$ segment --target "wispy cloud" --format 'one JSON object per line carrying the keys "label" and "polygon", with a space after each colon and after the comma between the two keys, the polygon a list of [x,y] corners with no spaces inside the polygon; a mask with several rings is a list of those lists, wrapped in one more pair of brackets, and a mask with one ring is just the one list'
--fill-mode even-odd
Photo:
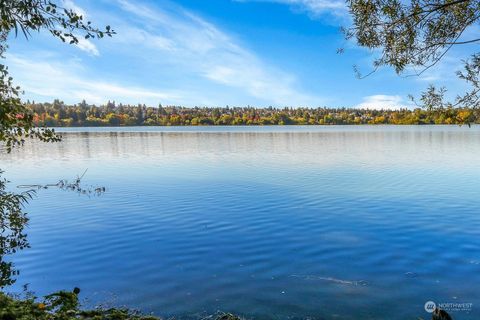
{"label": "wispy cloud", "polygon": [[6,56],[12,73],[17,81],[21,83],[22,89],[38,99],[67,97],[70,102],[79,102],[84,99],[92,103],[104,103],[108,100],[114,100],[126,103],[137,103],[140,101],[153,105],[161,101],[172,103],[181,99],[183,93],[179,92],[164,92],[133,86],[124,85],[105,81],[100,81],[92,79],[86,75],[80,61],[71,60],[62,62],[52,62],[41,57],[34,58],[10,54]]}
{"label": "wispy cloud", "polygon": [[80,36],[77,36],[78,42],[76,45],[79,49],[86,52],[91,55],[95,56],[99,56],[100,55],[99,51],[95,45],[91,41]]}
{"label": "wispy cloud", "polygon": [[409,101],[406,100],[400,96],[396,95],[382,95],[373,95],[364,97],[362,103],[358,104],[355,108],[364,109],[385,109],[396,110],[404,108],[412,108],[413,104]]}
{"label": "wispy cloud", "polygon": [[297,10],[300,10],[308,13],[315,17],[317,17],[324,14],[328,14],[336,16],[345,16],[348,12],[345,1],[341,0],[233,0],[239,2],[267,2],[278,3],[288,5]]}
{"label": "wispy cloud", "polygon": [[76,14],[81,16],[85,19],[87,18],[87,14],[85,10],[76,4],[74,1],[70,0],[63,0],[62,2],[62,6],[67,9],[74,11]]}
{"label": "wispy cloud", "polygon": [[[99,56],[99,51],[95,44],[89,40],[84,38],[83,36],[77,35],[76,35],[78,42],[76,45],[79,49],[91,55],[95,56]],[[62,3],[62,7],[66,9],[74,11],[76,14],[82,16],[84,20],[87,20],[87,14],[85,10],[79,6],[72,0],[63,0]]]}
{"label": "wispy cloud", "polygon": [[[212,105],[299,106],[315,106],[324,104],[325,100],[302,90],[295,76],[267,62],[236,37],[203,18],[176,4],[166,1],[158,5],[126,0],[117,0],[98,7],[88,7],[92,19],[114,25],[117,33],[114,37],[99,41],[97,45],[86,39],[80,38],[77,46],[91,57],[82,61],[83,56],[70,52],[67,45],[57,50],[59,43],[53,42],[40,45],[49,55],[31,54],[27,56],[23,51],[12,51],[7,61],[17,82],[25,92],[27,98],[44,101],[59,98],[69,102],[77,102],[83,99],[93,103],[103,103],[110,99],[126,103],[170,104],[195,105]],[[88,13],[70,0],[64,0],[63,5],[84,15]]]}
{"label": "wispy cloud", "polygon": [[206,20],[178,6],[169,9],[149,6],[124,0],[118,0],[119,8],[141,19],[141,27],[133,27],[129,25],[117,26],[118,34],[113,40],[145,47],[149,52],[144,51],[144,55],[148,55],[153,59],[162,60],[195,73],[206,80],[229,87],[242,90],[249,95],[269,103],[280,105],[296,105],[321,103],[318,98],[304,93],[298,89],[295,77],[267,64],[233,37]]}

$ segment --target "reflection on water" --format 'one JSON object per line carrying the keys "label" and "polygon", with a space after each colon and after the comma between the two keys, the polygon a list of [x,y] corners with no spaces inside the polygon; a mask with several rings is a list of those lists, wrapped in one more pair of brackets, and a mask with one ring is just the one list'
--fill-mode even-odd
{"label": "reflection on water", "polygon": [[[23,205],[27,200],[31,198],[31,192],[16,193],[12,193],[5,190],[7,181],[0,177],[0,288],[13,284],[15,280],[14,276],[19,274],[9,256],[20,250],[22,250],[28,247],[28,243],[27,236],[24,231],[26,225],[28,221],[26,214],[23,210]],[[3,173],[0,169],[0,175]]]}
{"label": "reflection on water", "polygon": [[61,180],[54,184],[40,184],[18,185],[17,189],[24,189],[24,191],[12,192],[5,191],[8,180],[1,178],[2,171],[0,169],[0,288],[14,284],[19,271],[15,269],[13,261],[12,255],[18,251],[29,247],[27,235],[25,231],[28,221],[27,213],[24,211],[24,207],[33,197],[38,190],[52,188],[57,188],[64,191],[74,192],[80,195],[93,196],[100,196],[106,191],[105,187],[82,186],[81,181],[87,170],[85,170],[83,175],[78,177],[72,182],[65,180]]}
{"label": "reflection on water", "polygon": [[148,128],[68,130],[62,143],[48,145],[35,143],[11,154],[0,156],[1,165],[13,185],[53,182],[80,174],[88,167],[85,184],[108,186],[108,191],[100,197],[87,198],[53,189],[41,190],[27,208],[31,218],[28,231],[31,248],[15,254],[15,264],[22,272],[10,290],[18,292],[26,282],[38,294],[79,286],[88,298],[87,306],[105,302],[118,305],[128,305],[161,315],[200,315],[221,310],[267,319],[303,318],[382,319],[430,318],[423,308],[426,301],[474,303],[472,311],[453,313],[458,319],[479,319],[480,291],[470,284],[480,282],[480,224],[478,191],[480,186],[480,127],[362,127]]}

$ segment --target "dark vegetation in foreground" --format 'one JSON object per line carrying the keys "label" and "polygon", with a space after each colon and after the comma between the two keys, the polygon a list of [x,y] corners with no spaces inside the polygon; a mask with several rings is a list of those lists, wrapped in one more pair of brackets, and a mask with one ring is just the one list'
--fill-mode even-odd
{"label": "dark vegetation in foreground", "polygon": [[34,297],[29,297],[25,299],[19,299],[0,293],[0,320],[29,319],[45,320],[56,319],[106,319],[104,320],[116,319],[120,320],[127,319],[141,319],[143,320],[158,319],[153,317],[144,317],[127,310],[121,309],[114,309],[83,311],[79,309],[78,295],[79,291],[76,287],[73,292],[62,291],[46,296],[42,302],[38,302]]}
{"label": "dark vegetation in foreground", "polygon": [[135,106],[118,104],[111,102],[101,106],[89,105],[85,101],[74,105],[67,105],[56,99],[53,103],[33,103],[27,102],[26,106],[33,114],[34,123],[39,126],[55,127],[84,126],[186,126],[209,125],[336,125],[381,124],[415,125],[426,124],[465,124],[480,123],[480,109],[452,108],[428,109],[375,110],[342,108],[279,108],[227,107],[217,108],[197,107],[191,108],[172,106],[164,107],[160,105],[156,107],[149,107],[142,105]]}
{"label": "dark vegetation in foreground", "polygon": [[[80,288],[76,288],[71,292],[65,291],[61,291],[48,295],[40,303],[35,297],[31,296],[22,299],[13,297],[0,292],[0,320],[13,320],[22,319],[29,320],[33,319],[38,320],[135,320],[159,320],[160,318],[141,314],[132,310],[117,308],[86,310],[80,309],[78,295],[80,292]],[[240,318],[228,313],[220,313],[204,318],[211,320],[240,320]]]}
{"label": "dark vegetation in foreground", "polygon": [[[86,310],[80,309],[78,295],[80,292],[80,288],[75,288],[72,292],[64,291],[60,291],[46,296],[41,303],[36,298],[32,296],[22,299],[13,297],[0,292],[0,320],[81,320],[161,320],[158,317],[145,315],[127,309],[117,308]],[[242,318],[229,313],[219,313],[202,318],[202,320],[241,320]],[[431,318],[433,320],[452,320],[449,314],[440,309],[435,309]],[[424,318],[418,318],[420,320]]]}

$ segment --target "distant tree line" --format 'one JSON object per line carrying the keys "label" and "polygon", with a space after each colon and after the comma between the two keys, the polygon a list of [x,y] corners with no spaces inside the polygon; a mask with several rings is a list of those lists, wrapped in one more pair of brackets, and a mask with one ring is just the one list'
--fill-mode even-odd
{"label": "distant tree line", "polygon": [[413,110],[408,109],[392,110],[385,109],[381,110],[342,108],[285,108],[221,107],[195,107],[191,108],[176,106],[168,106],[148,107],[144,105],[126,105],[109,102],[104,105],[89,105],[84,101],[74,105],[67,105],[56,99],[53,103],[43,103],[27,102],[26,106],[33,114],[34,123],[39,126],[57,127],[84,126],[190,126],[225,125],[344,125],[367,124],[393,124],[404,125],[413,124],[417,125],[426,124],[465,124],[480,123],[480,109],[449,108],[430,110],[418,108]]}

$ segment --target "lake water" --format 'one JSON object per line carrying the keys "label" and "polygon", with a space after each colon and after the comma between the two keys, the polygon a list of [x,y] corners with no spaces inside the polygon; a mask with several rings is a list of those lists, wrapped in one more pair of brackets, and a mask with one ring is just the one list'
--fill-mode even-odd
{"label": "lake water", "polygon": [[65,129],[63,142],[55,144],[30,143],[8,155],[0,155],[1,166],[12,189],[21,184],[45,184],[73,178],[88,169],[82,181],[84,185],[105,186],[107,191],[99,196],[89,196],[53,188],[40,190],[26,208],[31,219],[27,231],[31,247],[9,257],[20,271],[17,281],[8,291],[20,292],[24,284],[38,295],[79,286],[85,306],[108,305],[127,306],[160,316],[201,317],[220,310],[260,319],[430,319],[423,306],[428,299],[438,303],[472,303],[472,308],[450,312],[457,319],[480,319],[480,127],[432,126],[330,126],[326,127],[85,128]]}

